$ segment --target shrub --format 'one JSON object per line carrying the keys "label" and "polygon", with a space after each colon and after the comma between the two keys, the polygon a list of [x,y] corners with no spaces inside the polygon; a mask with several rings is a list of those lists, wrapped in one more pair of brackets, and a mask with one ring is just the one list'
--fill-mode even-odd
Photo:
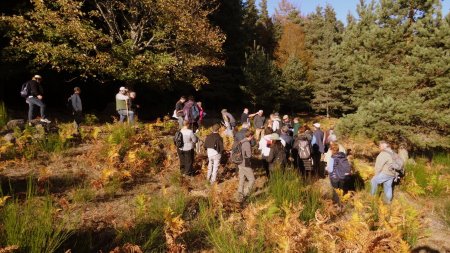
{"label": "shrub", "polygon": [[76,203],[84,203],[89,202],[95,199],[96,195],[95,190],[91,188],[88,186],[84,186],[75,190],[72,195],[72,200]]}
{"label": "shrub", "polygon": [[88,125],[89,126],[97,124],[99,121],[99,119],[95,116],[97,115],[91,114],[85,114],[84,119],[84,124]]}
{"label": "shrub", "polygon": [[165,252],[165,241],[162,228],[160,224],[144,223],[138,223],[134,228],[127,230],[122,231],[118,231],[118,235],[116,239],[123,243],[121,244],[129,243],[139,245],[143,252]]}

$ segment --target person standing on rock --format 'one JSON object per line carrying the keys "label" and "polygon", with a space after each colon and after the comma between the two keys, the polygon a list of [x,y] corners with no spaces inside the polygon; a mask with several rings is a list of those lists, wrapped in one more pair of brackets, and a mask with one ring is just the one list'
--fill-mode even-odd
{"label": "person standing on rock", "polygon": [[178,121],[179,127],[180,130],[183,126],[184,118],[184,111],[183,113],[184,104],[186,101],[186,97],[182,96],[177,102],[175,106],[174,117],[176,117]]}
{"label": "person standing on rock", "polygon": [[206,137],[205,141],[204,146],[207,150],[207,154],[209,163],[208,164],[207,179],[212,185],[216,181],[217,173],[219,166],[221,158],[222,153],[224,150],[223,138],[219,135],[220,125],[215,123],[212,128],[213,132]]}
{"label": "person standing on rock", "polygon": [[[247,131],[245,135],[245,139],[241,141],[241,146],[243,161],[242,163],[238,165],[239,171],[238,199],[239,202],[243,201],[246,196],[250,193],[253,187],[255,180],[253,169],[251,167],[251,163],[252,151],[250,142],[253,138],[254,134],[252,131]],[[245,182],[247,179],[248,183],[246,185]]]}
{"label": "person standing on rock", "polygon": [[72,109],[72,113],[74,121],[74,126],[78,135],[80,132],[80,125],[82,121],[82,102],[79,94],[81,93],[81,89],[79,87],[75,87],[74,89],[74,93],[69,97],[69,101],[71,105]]}
{"label": "person standing on rock", "polygon": [[52,122],[48,120],[45,115],[45,110],[46,106],[43,101],[43,93],[44,95],[42,84],[41,86],[42,78],[40,75],[36,75],[31,79],[33,80],[28,81],[28,87],[29,93],[26,99],[26,104],[27,102],[29,106],[28,117],[28,121],[30,125],[33,118],[34,105],[40,107],[40,114],[41,118],[40,121],[46,123],[50,123]]}

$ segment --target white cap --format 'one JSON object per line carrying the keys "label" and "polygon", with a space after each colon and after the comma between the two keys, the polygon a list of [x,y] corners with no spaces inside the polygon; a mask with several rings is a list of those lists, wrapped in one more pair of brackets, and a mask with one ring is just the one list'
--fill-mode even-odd
{"label": "white cap", "polygon": [[313,126],[317,128],[320,128],[321,124],[320,126],[320,123],[314,123]]}
{"label": "white cap", "polygon": [[34,75],[34,78],[37,79],[41,79],[43,78],[39,75]]}
{"label": "white cap", "polygon": [[126,88],[122,86],[123,87],[120,87],[119,91],[126,91],[127,89]]}

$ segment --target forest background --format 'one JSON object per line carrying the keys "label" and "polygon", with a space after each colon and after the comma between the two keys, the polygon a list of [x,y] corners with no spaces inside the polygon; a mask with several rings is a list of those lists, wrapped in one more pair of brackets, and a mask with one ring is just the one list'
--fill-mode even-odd
{"label": "forest background", "polygon": [[256,3],[252,0],[144,0],[44,1],[3,1],[0,5],[2,15],[0,27],[1,34],[0,99],[4,101],[11,117],[26,115],[26,105],[19,96],[20,85],[36,73],[43,75],[50,116],[62,107],[74,86],[81,86],[84,105],[87,110],[108,117],[114,114],[114,95],[120,86],[125,85],[137,91],[142,109],[141,118],[152,119],[169,113],[180,95],[193,94],[199,100],[203,101],[207,111],[212,113],[226,107],[237,115],[245,105],[254,110],[262,108],[269,112],[295,113],[302,112],[343,117],[337,128],[342,135],[367,137],[373,140],[385,139],[404,142],[420,150],[450,149],[450,15],[443,16],[441,0],[402,0],[360,1],[356,8],[356,16],[348,15],[345,27],[331,6],[320,7],[313,13],[305,15],[289,1],[282,0],[271,17],[265,0]]}

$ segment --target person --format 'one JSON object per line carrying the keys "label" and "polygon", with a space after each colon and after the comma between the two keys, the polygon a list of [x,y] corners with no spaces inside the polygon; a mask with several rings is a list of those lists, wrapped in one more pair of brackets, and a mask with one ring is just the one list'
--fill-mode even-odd
{"label": "person", "polygon": [[409,158],[409,156],[407,148],[407,144],[406,143],[402,143],[399,145],[398,154],[402,159],[405,165],[408,162]]}
{"label": "person", "polygon": [[244,110],[242,114],[241,115],[241,119],[240,117],[241,122],[241,124],[248,123],[249,123],[249,110],[248,108],[244,108]]}
{"label": "person", "polygon": [[383,184],[383,188],[385,196],[385,202],[390,203],[393,197],[393,183],[396,176],[394,171],[392,171],[389,167],[393,160],[392,156],[394,151],[391,148],[389,143],[385,141],[380,141],[379,146],[380,152],[376,159],[375,164],[375,174],[371,181],[371,194],[374,195],[376,194],[379,184]]}
{"label": "person", "polygon": [[284,125],[281,129],[281,136],[280,134],[281,143],[283,144],[285,152],[286,157],[286,161],[289,161],[289,159],[293,145],[294,141],[293,137],[290,135],[290,131],[287,125]]}
{"label": "person", "polygon": [[288,130],[288,132],[287,133],[292,136],[293,136],[293,126],[292,122],[289,117],[288,115],[284,115],[282,119],[281,125],[282,126],[280,127],[287,126]]}
{"label": "person", "polygon": [[337,138],[334,132],[334,128],[332,126],[324,135],[324,151],[327,152],[331,142],[332,142],[332,140]]}
{"label": "person", "polygon": [[282,145],[280,136],[276,133],[272,133],[270,138],[271,138],[272,143],[271,144],[269,155],[267,158],[268,165],[269,168],[269,172],[272,171],[278,166],[281,168],[283,168],[286,166],[287,162],[286,156],[285,149]]}
{"label": "person", "polygon": [[293,120],[293,134],[294,138],[298,135],[298,131],[300,127],[301,126],[299,122],[299,118],[297,117],[296,116]]}
{"label": "person", "polygon": [[133,111],[135,116],[137,116],[137,112],[140,107],[140,106],[141,105],[137,104],[136,97],[136,92],[132,91],[133,92],[129,92],[129,98],[130,96],[129,104],[130,102],[129,109]]}
{"label": "person", "polygon": [[26,104],[27,102],[29,106],[28,115],[28,121],[30,125],[33,118],[33,115],[34,107],[37,106],[40,108],[40,114],[41,118],[40,121],[48,124],[52,122],[46,118],[45,113],[46,106],[43,101],[43,93],[44,95],[42,84],[41,86],[42,78],[40,75],[36,75],[32,77],[32,80],[28,81],[29,89],[29,93],[27,98],[26,99]]}
{"label": "person", "polygon": [[198,127],[200,128],[202,124],[203,119],[206,115],[206,113],[203,108],[202,106],[202,102],[200,101],[199,101],[197,102],[197,106],[199,110],[199,118],[197,122]]}
{"label": "person", "polygon": [[200,112],[198,107],[195,101],[193,96],[188,96],[188,101],[184,103],[183,112],[184,116],[184,120],[185,120],[189,121],[192,131],[196,132],[198,128],[198,120],[200,116]]}
{"label": "person", "polygon": [[280,134],[281,124],[281,120],[279,116],[279,113],[274,113],[273,115],[272,124],[272,128],[273,132],[275,132],[279,134]]}
{"label": "person", "polygon": [[337,143],[332,143],[330,146],[330,150],[332,154],[330,160],[327,164],[327,170],[329,174],[330,181],[333,188],[333,192],[332,199],[334,204],[340,204],[340,200],[338,195],[335,189],[340,189],[343,191],[343,195],[347,193],[347,183],[350,179],[351,166],[347,159],[347,155],[339,150],[340,148]]}
{"label": "person", "polygon": [[311,146],[310,142],[306,133],[301,133],[301,129],[294,143],[294,146],[296,150],[295,156],[296,156],[297,163],[297,167],[299,170],[303,175],[310,174],[312,170],[312,160],[311,155],[312,151],[311,150]]}
{"label": "person", "polygon": [[180,162],[180,169],[182,174],[190,176],[194,175],[193,165],[194,159],[194,150],[195,144],[198,140],[193,131],[194,130],[192,130],[188,128],[192,125],[191,124],[188,120],[183,121],[183,126],[180,131],[183,137],[183,147],[178,149],[178,153]]}
{"label": "person", "polygon": [[116,109],[120,117],[120,121],[122,124],[124,120],[126,117],[130,124],[134,124],[134,112],[131,110],[130,105],[130,98],[128,95],[128,90],[124,87],[120,87],[119,91],[120,92],[116,94]]}
{"label": "person", "polygon": [[80,133],[80,125],[82,121],[82,102],[79,94],[81,93],[81,89],[79,87],[75,87],[74,89],[74,93],[69,97],[69,101],[71,105],[73,118],[74,120],[74,126],[77,133]]}
{"label": "person", "polygon": [[[337,142],[337,137],[334,135],[333,137],[329,138],[329,145],[335,144],[338,145],[339,149],[338,151],[343,153],[346,154],[347,154],[347,151],[344,146]],[[329,149],[328,149],[324,156],[324,160],[327,164],[328,165],[332,156],[332,151]]]}
{"label": "person", "polygon": [[[250,127],[250,124],[248,123],[243,123],[240,130],[235,133],[234,138],[234,143],[236,143],[244,139],[245,137],[246,132],[248,132]],[[253,148],[256,144],[256,143],[255,139],[252,139],[250,143]]]}
{"label": "person", "polygon": [[225,127],[226,127],[226,135],[229,136],[233,136],[233,130],[236,125],[236,122],[234,117],[228,112],[227,113],[227,109],[222,109],[221,112]]}
{"label": "person", "polygon": [[183,113],[184,104],[186,101],[186,97],[182,96],[177,102],[175,106],[174,116],[177,118],[179,124],[179,128],[180,130],[183,126],[184,118],[184,111]]}
{"label": "person", "polygon": [[272,128],[268,127],[266,127],[264,131],[264,133],[259,142],[259,146],[258,148],[261,152],[261,156],[263,167],[266,173],[267,178],[268,177],[270,176],[269,165],[267,161],[268,157],[269,156],[272,142],[271,138],[272,132],[273,134]]}
{"label": "person", "polygon": [[[238,199],[238,201],[243,201],[246,196],[250,193],[253,187],[255,180],[253,169],[251,167],[251,162],[252,152],[250,142],[254,135],[253,131],[248,131],[245,136],[245,139],[241,141],[242,145],[242,152],[243,162],[238,165],[239,171]],[[245,187],[245,180],[249,181]]]}
{"label": "person", "polygon": [[313,125],[315,130],[314,131],[312,135],[312,139],[311,143],[312,147],[313,169],[316,175],[320,175],[320,164],[321,156],[324,152],[324,134],[322,130],[320,128],[320,123],[314,123]]}
{"label": "person", "polygon": [[207,179],[212,185],[216,181],[217,173],[219,166],[222,154],[224,150],[223,138],[219,135],[220,125],[215,123],[212,128],[212,133],[207,136],[205,140],[204,147],[207,149],[208,163]]}
{"label": "person", "polygon": [[261,138],[263,134],[264,128],[265,118],[263,115],[263,110],[259,110],[257,113],[249,115],[249,117],[254,117],[253,119],[253,123],[255,130],[255,137],[256,141],[259,141]]}

